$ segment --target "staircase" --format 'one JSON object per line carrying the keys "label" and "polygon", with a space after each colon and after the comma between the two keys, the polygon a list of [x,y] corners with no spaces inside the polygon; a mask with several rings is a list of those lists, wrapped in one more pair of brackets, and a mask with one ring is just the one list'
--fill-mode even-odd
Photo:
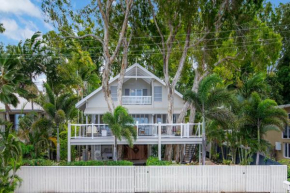
{"label": "staircase", "polygon": [[186,144],[185,149],[185,155],[183,161],[187,163],[190,163],[193,159],[193,158],[196,153],[197,147],[199,147],[195,144]]}

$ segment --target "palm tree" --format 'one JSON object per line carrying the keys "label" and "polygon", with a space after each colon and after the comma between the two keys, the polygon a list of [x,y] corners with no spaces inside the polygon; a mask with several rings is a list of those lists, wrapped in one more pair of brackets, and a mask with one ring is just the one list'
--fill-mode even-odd
{"label": "palm tree", "polygon": [[22,152],[20,142],[17,137],[10,132],[12,128],[12,123],[6,122],[4,123],[0,123],[0,125],[4,124],[6,126],[4,132],[0,132],[0,181],[1,185],[0,188],[0,192],[13,192],[21,180],[16,174],[16,172],[19,168],[22,157]]}
{"label": "palm tree", "polygon": [[57,94],[54,93],[49,84],[44,84],[45,92],[46,90],[45,94],[41,95],[39,103],[43,108],[45,112],[51,121],[53,126],[51,127],[56,128],[57,138],[57,161],[60,161],[60,149],[59,134],[59,130],[62,126],[65,121],[70,119],[74,117],[75,116],[77,112],[75,107],[75,103],[76,103],[78,99],[75,95],[71,93]]}
{"label": "palm tree", "polygon": [[23,95],[27,94],[26,93],[25,89],[20,88],[19,84],[25,80],[25,78],[21,72],[21,69],[19,65],[19,61],[15,56],[13,50],[11,52],[7,53],[1,53],[0,51],[0,102],[1,102],[5,105],[6,117],[6,121],[10,121],[9,114],[10,109],[9,105],[12,104],[15,108],[19,101],[18,100],[16,93]]}
{"label": "palm tree", "polygon": [[257,137],[257,153],[256,164],[260,163],[259,162],[259,155],[262,150],[262,138],[265,133],[270,130],[283,130],[284,126],[288,124],[288,120],[286,111],[277,107],[277,103],[273,100],[269,99],[262,100],[257,92],[252,92],[250,99],[246,103],[244,107],[244,114],[246,122],[245,128],[251,129],[252,133],[252,137]]}
{"label": "palm tree", "polygon": [[222,83],[222,79],[217,75],[213,74],[204,78],[200,83],[199,87],[197,92],[191,91],[187,91],[184,96],[184,99],[194,105],[197,111],[201,113],[203,119],[202,136],[203,140],[202,145],[202,163],[205,164],[206,147],[205,124],[206,120],[214,120],[218,123],[226,126],[227,122],[231,121],[233,119],[233,115],[230,110],[227,109],[226,106],[235,106],[235,100],[233,96],[233,93],[222,87],[218,85]]}
{"label": "palm tree", "polygon": [[116,107],[113,113],[108,112],[104,114],[103,118],[103,122],[107,124],[111,130],[115,138],[114,149],[114,161],[117,161],[117,139],[121,140],[123,136],[128,142],[130,147],[133,147],[133,139],[136,140],[137,134],[136,130],[133,125],[134,121],[134,119],[128,113],[127,109],[121,106],[117,106],[119,107]]}

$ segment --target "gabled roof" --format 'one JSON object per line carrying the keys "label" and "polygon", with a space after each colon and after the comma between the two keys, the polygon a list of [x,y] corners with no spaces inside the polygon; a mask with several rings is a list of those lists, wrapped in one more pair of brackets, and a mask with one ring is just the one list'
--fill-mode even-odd
{"label": "gabled roof", "polygon": [[[159,82],[160,83],[164,86],[166,86],[165,82],[156,76],[145,68],[140,65],[141,64],[136,63],[131,66],[127,68],[125,73],[124,84],[128,79],[136,77],[140,79],[141,78],[145,81],[149,83],[152,78]],[[86,101],[96,94],[102,90],[102,87],[100,87],[94,91],[80,101],[75,105],[77,109],[78,108],[79,108],[86,103]],[[118,74],[118,75],[111,79],[110,78],[109,84],[110,84],[119,78],[120,74]],[[179,97],[183,98],[183,95],[177,91],[175,89],[175,95],[176,93]]]}
{"label": "gabled roof", "polygon": [[[15,94],[17,97],[19,102],[16,107],[12,106],[13,105],[8,105],[10,108],[11,112],[25,112],[32,111],[32,105],[31,101],[29,101],[26,99],[22,97],[17,94]],[[33,111],[43,111],[42,107],[36,103],[33,103]],[[4,104],[0,102],[0,110],[4,110],[5,109],[5,105]]]}

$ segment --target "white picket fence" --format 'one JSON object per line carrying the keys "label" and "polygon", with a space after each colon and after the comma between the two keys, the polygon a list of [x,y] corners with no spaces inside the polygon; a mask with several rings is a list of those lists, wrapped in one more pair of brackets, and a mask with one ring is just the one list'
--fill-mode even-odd
{"label": "white picket fence", "polygon": [[261,192],[281,193],[287,191],[283,187],[283,181],[287,179],[287,166],[149,166],[116,166],[60,167],[32,167],[26,166],[21,168],[18,174],[23,180],[21,187],[15,192],[20,193],[31,193],[35,192],[39,193],[46,192],[106,192],[110,193],[117,192],[195,192]]}

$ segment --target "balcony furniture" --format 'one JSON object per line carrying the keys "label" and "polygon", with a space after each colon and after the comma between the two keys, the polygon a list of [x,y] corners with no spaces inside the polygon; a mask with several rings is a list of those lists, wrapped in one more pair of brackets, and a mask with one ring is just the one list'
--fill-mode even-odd
{"label": "balcony furniture", "polygon": [[96,136],[98,135],[98,130],[96,126],[91,127],[93,126],[87,126],[86,132],[86,136],[93,136],[91,135]]}
{"label": "balcony furniture", "polygon": [[101,131],[102,137],[108,136],[107,135],[107,130],[102,129],[104,130]]}

